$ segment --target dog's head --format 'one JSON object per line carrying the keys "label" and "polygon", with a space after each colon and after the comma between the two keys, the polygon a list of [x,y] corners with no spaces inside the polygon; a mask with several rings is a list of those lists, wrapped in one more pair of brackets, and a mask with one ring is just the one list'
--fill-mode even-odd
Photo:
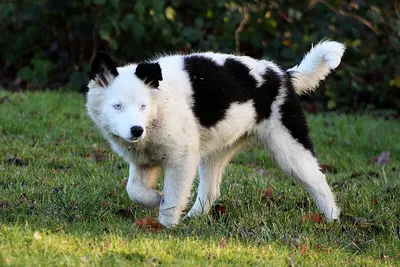
{"label": "dog's head", "polygon": [[100,129],[105,133],[119,137],[129,142],[135,142],[143,139],[146,135],[146,126],[155,114],[155,106],[156,96],[159,90],[159,81],[162,81],[162,76],[161,69],[158,63],[141,63],[137,65],[131,65],[117,69],[112,59],[106,54],[102,52],[98,52],[92,62],[91,68],[91,72],[89,76],[90,80],[88,85],[89,89],[87,96],[87,109],[90,116]]}

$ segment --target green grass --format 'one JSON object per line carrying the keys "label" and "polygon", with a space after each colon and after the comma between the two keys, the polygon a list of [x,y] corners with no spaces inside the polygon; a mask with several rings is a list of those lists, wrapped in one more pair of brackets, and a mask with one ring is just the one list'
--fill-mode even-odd
{"label": "green grass", "polygon": [[[227,213],[220,218],[212,215],[186,220],[175,228],[153,233],[132,227],[132,221],[147,216],[156,216],[157,210],[146,210],[131,203],[120,181],[128,175],[128,165],[114,154],[86,115],[83,95],[59,92],[12,94],[0,90],[0,266],[46,265],[177,265],[181,266],[266,265],[270,266],[293,265],[331,266],[346,265],[400,265],[400,201],[400,121],[387,121],[366,115],[352,116],[333,114],[308,116],[313,140],[320,163],[328,164],[337,168],[337,173],[326,175],[342,208],[342,220],[336,223],[319,223],[303,220],[303,216],[318,210],[308,194],[276,168],[269,158],[266,150],[259,148],[246,150],[236,157],[225,172],[222,187],[222,197],[217,203],[226,207]],[[391,151],[391,159],[384,167],[371,163],[371,159],[384,151]],[[274,203],[260,197],[269,187],[273,188]]]}

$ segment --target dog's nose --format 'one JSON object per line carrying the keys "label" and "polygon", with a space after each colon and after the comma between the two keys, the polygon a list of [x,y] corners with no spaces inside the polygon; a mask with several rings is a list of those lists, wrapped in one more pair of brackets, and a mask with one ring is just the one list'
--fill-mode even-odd
{"label": "dog's nose", "polygon": [[133,137],[137,138],[141,136],[143,133],[144,129],[140,126],[132,126],[130,130]]}

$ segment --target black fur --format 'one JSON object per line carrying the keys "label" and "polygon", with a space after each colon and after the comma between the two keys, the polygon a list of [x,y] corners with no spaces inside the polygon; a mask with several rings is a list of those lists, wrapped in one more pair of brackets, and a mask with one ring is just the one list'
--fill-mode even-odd
{"label": "black fur", "polygon": [[282,78],[272,69],[268,69],[263,76],[264,82],[256,91],[254,95],[254,105],[256,110],[257,116],[257,123],[261,122],[261,121],[270,117],[272,104],[278,94],[281,83]]}
{"label": "black fur", "polygon": [[264,78],[266,79],[265,83],[261,86],[257,88],[257,81],[249,74],[250,70],[246,65],[235,59],[230,58],[225,61],[223,66],[217,65],[212,59],[202,56],[187,56],[184,61],[185,69],[188,73],[193,89],[193,96],[194,100],[193,111],[195,115],[203,126],[208,127],[213,126],[224,118],[228,109],[232,103],[244,103],[253,98],[254,105],[257,113],[257,122],[269,117],[271,110],[271,104],[277,95],[279,87],[279,77],[271,70],[267,71]]}
{"label": "black fur", "polygon": [[148,85],[154,88],[158,88],[159,86],[159,81],[163,80],[160,66],[158,62],[153,62],[155,63],[140,63],[136,68],[136,73],[135,71],[136,76]]}
{"label": "black fur", "polygon": [[94,79],[96,75],[102,76],[102,74],[105,70],[109,71],[112,75],[116,77],[119,74],[115,65],[111,57],[104,52],[100,51],[98,51],[95,56],[91,64],[91,70],[89,73],[89,78],[90,80]]}
{"label": "black fur", "polygon": [[294,138],[306,148],[314,154],[313,144],[309,136],[309,130],[303,108],[301,106],[299,98],[296,93],[291,82],[290,73],[288,73],[289,76],[286,81],[287,85],[287,95],[284,104],[281,106],[282,120],[283,125],[288,129],[293,138]]}

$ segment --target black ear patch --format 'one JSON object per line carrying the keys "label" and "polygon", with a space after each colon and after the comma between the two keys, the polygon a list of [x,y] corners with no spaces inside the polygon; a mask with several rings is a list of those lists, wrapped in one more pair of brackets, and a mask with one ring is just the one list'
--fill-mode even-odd
{"label": "black ear patch", "polygon": [[98,51],[95,56],[91,64],[91,70],[89,74],[89,79],[91,80],[95,80],[100,86],[104,87],[108,86],[111,81],[119,74],[111,57],[104,52],[100,51]]}
{"label": "black ear patch", "polygon": [[137,65],[135,75],[145,83],[150,86],[154,88],[158,88],[159,86],[159,81],[163,81],[161,70],[161,68],[158,62],[154,62],[156,63],[141,63]]}

